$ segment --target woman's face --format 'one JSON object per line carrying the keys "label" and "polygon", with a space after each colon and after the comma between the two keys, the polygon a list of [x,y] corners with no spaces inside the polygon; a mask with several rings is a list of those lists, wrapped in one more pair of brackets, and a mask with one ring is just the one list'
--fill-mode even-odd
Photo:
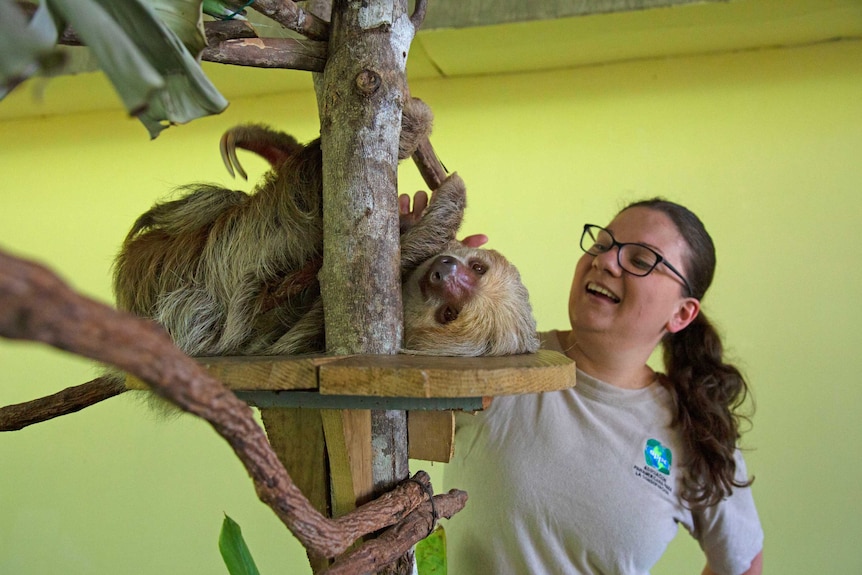
{"label": "woman's face", "polygon": [[[598,334],[611,337],[614,345],[624,347],[642,346],[650,352],[656,346],[667,331],[679,331],[694,319],[699,309],[699,303],[696,299],[687,297],[681,280],[661,263],[647,276],[639,277],[624,272],[618,264],[618,248],[614,248],[603,254],[595,257],[585,253],[577,263],[569,300],[569,314],[572,327],[579,341],[589,334]],[[651,247],[683,274],[687,273],[685,264],[688,246],[670,218],[662,212],[643,207],[625,209],[607,227],[617,241],[623,243],[641,243]]]}

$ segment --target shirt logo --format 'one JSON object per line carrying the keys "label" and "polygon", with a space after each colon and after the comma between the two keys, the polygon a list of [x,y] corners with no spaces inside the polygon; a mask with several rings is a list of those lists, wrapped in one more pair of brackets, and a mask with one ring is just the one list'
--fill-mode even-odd
{"label": "shirt logo", "polygon": [[655,439],[647,439],[646,446],[644,452],[645,460],[647,465],[657,470],[664,475],[669,475],[672,462],[672,454],[670,449],[662,445],[661,442]]}

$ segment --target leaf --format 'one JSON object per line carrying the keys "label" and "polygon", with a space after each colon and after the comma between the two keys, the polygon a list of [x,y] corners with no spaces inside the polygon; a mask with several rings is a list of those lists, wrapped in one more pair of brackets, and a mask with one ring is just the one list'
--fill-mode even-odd
{"label": "leaf", "polygon": [[223,559],[229,571],[230,575],[259,575],[259,572],[255,564],[248,548],[242,536],[241,529],[239,525],[228,516],[225,515],[219,539],[219,548]]}
{"label": "leaf", "polygon": [[[98,61],[99,66],[114,86],[129,113],[138,117],[154,139],[167,126],[222,112],[229,104],[204,74],[196,57],[205,44],[201,21],[201,0],[148,0],[153,6],[143,4],[141,0],[43,0],[30,23],[13,0],[0,0],[0,98],[25,79],[37,73],[51,71],[60,61],[56,47],[60,31],[70,24]],[[178,31],[185,41],[158,17],[156,10]]]}
{"label": "leaf", "polygon": [[165,84],[163,79],[127,33],[96,0],[45,0],[52,14],[71,25],[98,60],[101,68],[117,90],[126,108],[134,115],[147,108],[149,102]]}
{"label": "leaf", "polygon": [[40,9],[29,24],[26,16],[15,4],[12,0],[0,0],[0,100],[18,84],[43,69],[49,69],[59,64],[59,56],[54,47],[58,34],[56,27],[52,19],[38,16],[41,11],[43,16],[48,13]]}
{"label": "leaf", "polygon": [[227,107],[227,102],[204,74],[199,64],[176,34],[157,17],[153,9],[137,0],[46,0],[52,8],[71,24],[97,58],[102,69],[114,85],[129,112],[139,118],[154,138],[170,124],[185,123],[202,116],[219,113]]}
{"label": "leaf", "polygon": [[197,56],[207,45],[203,24],[202,11],[202,0],[146,0],[157,16],[171,31],[175,33],[192,55]]}
{"label": "leaf", "polygon": [[445,532],[442,526],[438,525],[430,535],[416,544],[415,551],[416,565],[419,575],[447,575],[446,541],[446,537]]}

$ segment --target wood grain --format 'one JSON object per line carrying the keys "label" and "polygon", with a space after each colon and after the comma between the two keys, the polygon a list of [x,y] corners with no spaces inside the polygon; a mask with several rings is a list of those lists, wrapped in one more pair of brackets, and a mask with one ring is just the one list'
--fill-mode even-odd
{"label": "wood grain", "polygon": [[409,411],[408,416],[408,450],[410,459],[448,463],[454,454],[454,436],[455,430],[454,411]]}
{"label": "wood grain", "polygon": [[[339,358],[333,356],[316,355],[312,356],[236,356],[196,358],[199,364],[213,377],[221,381],[232,390],[265,391],[308,390],[318,389],[317,372],[319,366]],[[127,389],[148,389],[145,383],[133,376],[128,376],[126,382]]]}
{"label": "wood grain", "polygon": [[541,350],[537,353],[513,356],[464,358],[400,355],[396,356],[356,356],[319,366],[319,389],[321,394],[389,396],[394,397],[475,397],[531,393],[563,389],[575,385],[575,369],[574,362],[558,352]]}
{"label": "wood grain", "polygon": [[[436,398],[483,397],[552,391],[575,386],[575,363],[556,351],[540,350],[536,353],[501,357],[438,357],[402,354],[398,355],[227,357],[197,359],[207,372],[233,390],[262,391],[319,390],[322,395],[346,395],[388,397]],[[138,378],[129,377],[126,385],[131,389],[148,389]]]}
{"label": "wood grain", "polygon": [[371,412],[367,410],[321,410],[330,470],[332,518],[341,517],[372,498],[371,455]]}

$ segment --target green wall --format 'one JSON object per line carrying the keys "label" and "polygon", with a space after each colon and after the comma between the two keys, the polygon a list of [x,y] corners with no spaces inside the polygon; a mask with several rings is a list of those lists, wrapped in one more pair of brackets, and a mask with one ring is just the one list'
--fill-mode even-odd
{"label": "green wall", "polygon": [[[413,94],[429,101],[437,116],[433,141],[447,168],[460,172],[469,186],[469,207],[464,233],[483,232],[518,265],[529,288],[540,329],[566,328],[566,300],[582,222],[605,223],[628,200],[660,194],[688,205],[702,217],[717,243],[720,268],[703,306],[725,335],[729,354],[739,362],[753,386],[757,407],[753,430],[743,439],[766,537],[766,572],[779,574],[862,573],[858,517],[862,512],[862,465],[860,461],[862,388],[854,379],[861,372],[862,268],[856,265],[862,250],[859,154],[862,147],[862,44],[858,40],[797,48],[635,62],[545,73],[413,82]],[[306,573],[304,552],[268,509],[256,501],[249,479],[228,448],[206,425],[190,418],[158,422],[133,398],[121,397],[73,415],[0,437],[0,573],[133,574],[224,573],[215,544],[223,512],[240,522],[264,573]],[[169,130],[150,143],[143,128],[117,111],[0,122],[0,247],[49,264],[80,291],[108,302],[111,258],[134,218],[177,185],[205,179],[248,189],[248,184],[229,181],[218,156],[217,141],[223,129],[241,121],[267,121],[306,140],[316,136],[316,108],[310,93],[293,93],[233,101],[225,114]],[[88,362],[32,344],[1,341],[0,405],[28,400],[92,378],[97,370]],[[657,574],[698,573],[703,563],[695,543],[682,535],[655,570]],[[402,192],[422,186],[414,170],[407,164],[402,171]],[[256,175],[263,165],[244,158]]]}

